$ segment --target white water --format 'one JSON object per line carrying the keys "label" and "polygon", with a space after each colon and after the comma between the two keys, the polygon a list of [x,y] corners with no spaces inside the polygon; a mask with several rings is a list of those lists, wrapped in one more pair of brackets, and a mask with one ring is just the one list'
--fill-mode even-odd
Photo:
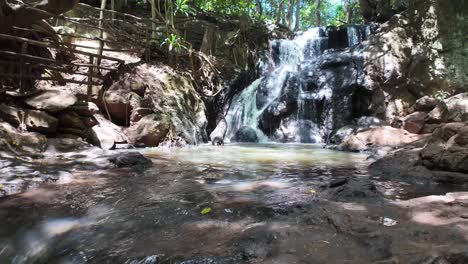
{"label": "white water", "polygon": [[[323,124],[322,107],[332,99],[334,87],[326,85],[312,89],[304,87],[301,74],[305,67],[316,64],[317,60],[329,47],[329,41],[326,28],[320,27],[310,29],[297,35],[293,40],[274,40],[271,44],[273,61],[270,71],[254,82],[241,93],[234,98],[226,116],[226,120],[228,125],[225,142],[231,142],[241,127],[249,127],[255,130],[260,142],[274,141],[279,137],[282,142],[323,143],[327,130]],[[367,28],[350,26],[343,30],[347,43],[338,44],[350,47],[354,46],[362,41],[367,35]],[[279,127],[275,126],[275,131],[264,132],[271,126],[266,116],[278,117],[285,112],[295,112],[293,116],[281,120]],[[290,96],[294,94],[297,109],[287,109],[287,96]],[[312,76],[317,73],[312,71],[306,74]],[[327,80],[318,80],[325,83]],[[263,121],[263,127],[259,125]],[[323,76],[324,79],[330,76]]]}

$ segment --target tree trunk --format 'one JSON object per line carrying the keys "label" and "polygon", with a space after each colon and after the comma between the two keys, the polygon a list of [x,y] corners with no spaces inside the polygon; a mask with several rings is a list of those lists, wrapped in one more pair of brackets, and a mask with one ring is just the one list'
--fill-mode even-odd
{"label": "tree trunk", "polygon": [[300,8],[301,0],[296,0],[296,24],[294,30],[294,31],[298,31],[300,28]]}
{"label": "tree trunk", "polygon": [[321,5],[322,1],[320,0],[316,0],[316,25],[318,28],[321,24]]}
{"label": "tree trunk", "polygon": [[292,29],[293,11],[294,7],[294,0],[290,0],[288,9],[287,18],[287,27],[290,29]]}
{"label": "tree trunk", "polygon": [[351,24],[353,20],[354,16],[353,4],[353,0],[344,0],[344,5],[346,16],[345,20],[347,24]]}
{"label": "tree trunk", "polygon": [[276,22],[278,25],[281,21],[282,16],[283,12],[284,0],[280,0],[278,7],[276,21]]}
{"label": "tree trunk", "polygon": [[100,41],[100,45],[98,51],[98,56],[96,65],[99,66],[100,66],[101,62],[101,56],[103,55],[104,43],[102,40],[104,37],[104,32],[102,29],[104,25],[103,26],[104,16],[104,9],[105,11],[107,1],[105,0],[101,0],[101,8],[99,20],[99,28],[101,28],[99,36],[101,40]]}
{"label": "tree trunk", "polygon": [[261,0],[255,0],[257,11],[260,17],[263,15],[263,9]]}
{"label": "tree trunk", "polygon": [[[156,20],[157,11],[156,8],[156,2],[155,0],[151,0],[151,17],[153,21]],[[151,22],[151,41],[154,41],[157,37],[157,31],[156,33],[157,26],[155,22]]]}

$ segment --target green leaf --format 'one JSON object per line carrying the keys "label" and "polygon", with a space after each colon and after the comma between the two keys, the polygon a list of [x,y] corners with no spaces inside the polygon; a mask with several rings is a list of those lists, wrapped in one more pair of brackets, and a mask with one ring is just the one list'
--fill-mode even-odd
{"label": "green leaf", "polygon": [[210,207],[208,207],[204,208],[201,212],[201,215],[205,215],[210,213],[212,210]]}
{"label": "green leaf", "polygon": [[3,190],[4,189],[4,185],[0,184],[0,190]]}

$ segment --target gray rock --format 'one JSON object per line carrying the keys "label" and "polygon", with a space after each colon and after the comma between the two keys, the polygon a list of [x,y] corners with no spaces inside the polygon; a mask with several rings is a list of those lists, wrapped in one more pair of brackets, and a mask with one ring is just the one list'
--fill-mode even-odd
{"label": "gray rock", "polygon": [[415,105],[412,107],[414,111],[418,112],[419,111],[423,112],[427,112],[427,113],[433,110],[437,105],[440,101],[439,100],[429,96],[424,96],[416,101]]}
{"label": "gray rock", "polygon": [[461,121],[466,121],[462,119],[466,119],[468,115],[468,93],[462,93],[457,95],[456,95],[445,100],[445,102],[447,105],[449,113],[449,116],[450,120],[453,120],[460,117]]}
{"label": "gray rock", "polygon": [[72,106],[77,102],[77,98],[73,95],[69,93],[63,91],[57,90],[48,90],[41,93],[26,100],[25,103],[34,108],[39,110],[43,110],[54,113],[63,110]]}

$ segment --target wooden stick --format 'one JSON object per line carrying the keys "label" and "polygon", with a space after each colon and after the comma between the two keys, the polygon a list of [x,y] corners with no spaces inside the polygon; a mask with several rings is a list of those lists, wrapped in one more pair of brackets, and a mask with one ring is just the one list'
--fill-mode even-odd
{"label": "wooden stick", "polygon": [[[88,70],[88,82],[87,97],[87,101],[90,102],[92,98],[92,91],[93,83],[92,79],[93,75],[93,69],[91,66]],[[89,60],[89,64],[94,64],[94,57],[92,56],[90,56]]]}
{"label": "wooden stick", "polygon": [[[103,27],[104,19],[104,12],[106,5],[106,0],[101,0],[101,7],[100,16],[99,27],[101,28]],[[100,66],[101,62],[101,57],[103,53],[104,43],[105,42],[100,41],[100,44],[98,52],[99,58],[98,56],[96,65],[99,66]],[[103,39],[104,37],[104,29],[101,29],[100,34],[100,38]]]}
{"label": "wooden stick", "polygon": [[[44,80],[47,81],[57,81],[57,79],[56,78],[48,77],[41,77],[30,75],[24,75],[20,78],[26,79]],[[70,79],[64,79],[65,82],[70,83],[83,84],[85,85],[89,83],[86,81],[81,81]],[[0,73],[0,76],[11,78],[19,78],[21,77],[19,75],[15,74],[10,74]],[[93,83],[93,85],[101,85],[98,83]]]}
{"label": "wooden stick", "polygon": [[[77,75],[82,75],[87,76],[90,74],[86,73],[83,73],[77,72],[63,68],[48,65],[35,63],[33,64],[26,62],[22,64],[25,65],[29,68],[46,69],[52,70],[68,74]],[[0,65],[21,65],[21,63],[19,62],[5,61],[0,61]],[[104,80],[105,78],[104,76],[98,75],[93,75],[93,78],[98,78],[96,79]]]}
{"label": "wooden stick", "polygon": [[88,64],[70,63],[57,61],[53,59],[51,59],[30,55],[22,54],[14,53],[16,52],[4,51],[0,50],[0,54],[9,55],[7,56],[17,57],[21,58],[22,57],[26,59],[37,60],[44,62],[46,62],[52,64],[56,64],[73,66],[78,67],[92,67],[96,69],[99,69],[112,71],[116,70],[115,68],[111,68],[107,67],[92,65]]}
{"label": "wooden stick", "polygon": [[[43,42],[15,36],[0,34],[0,39],[4,39],[13,41],[26,42],[26,43],[41,47],[50,48],[54,48],[72,52],[84,55],[91,56],[91,55],[96,56],[96,55],[88,52],[76,50],[74,50],[70,48],[61,46],[55,46],[50,44],[54,44],[50,42]],[[100,57],[107,60],[116,61],[120,63],[124,63],[124,61],[120,59],[110,57],[102,55],[98,55]]]}

